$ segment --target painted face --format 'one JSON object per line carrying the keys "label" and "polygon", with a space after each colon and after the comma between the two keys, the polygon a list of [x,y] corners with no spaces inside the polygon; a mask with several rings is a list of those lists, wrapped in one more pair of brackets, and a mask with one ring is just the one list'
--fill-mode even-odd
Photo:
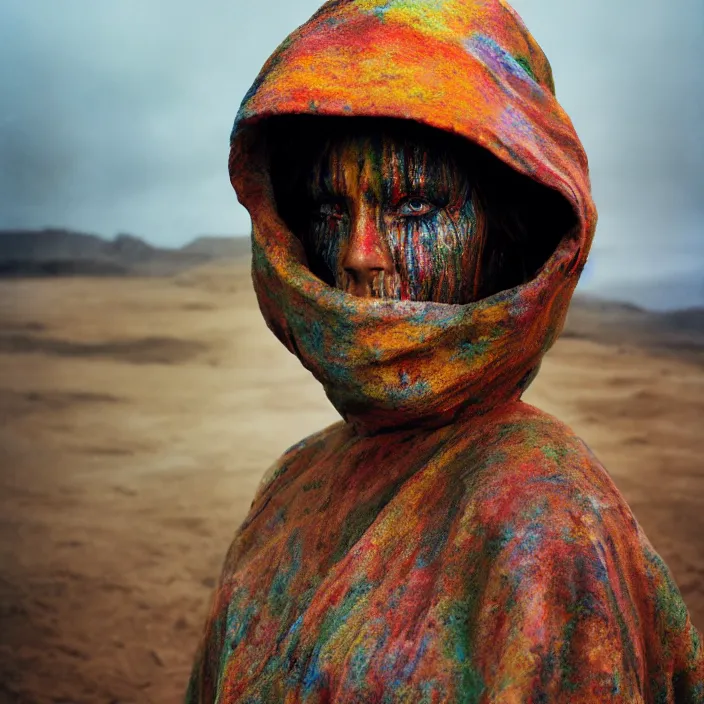
{"label": "painted face", "polygon": [[481,205],[474,196],[466,171],[445,151],[386,135],[337,138],[328,142],[308,175],[306,186],[309,214],[302,224],[301,236],[314,273],[338,288],[358,296],[450,303],[465,303],[477,299],[480,286],[480,270],[486,230]]}

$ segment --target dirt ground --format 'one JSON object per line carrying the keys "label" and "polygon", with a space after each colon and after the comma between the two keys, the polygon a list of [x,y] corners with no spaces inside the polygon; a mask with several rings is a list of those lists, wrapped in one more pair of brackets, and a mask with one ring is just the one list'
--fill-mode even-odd
{"label": "dirt ground", "polygon": [[[0,282],[0,702],[75,704],[181,701],[210,595],[231,537],[245,514],[260,476],[285,449],[306,435],[339,419],[315,381],[266,329],[251,291],[247,264],[198,269],[171,279],[148,278],[23,280]],[[658,358],[626,345],[608,345],[567,337],[556,344],[526,399],[571,424],[606,465],[653,543],[672,570],[697,626],[704,628],[704,368],[671,358]]]}

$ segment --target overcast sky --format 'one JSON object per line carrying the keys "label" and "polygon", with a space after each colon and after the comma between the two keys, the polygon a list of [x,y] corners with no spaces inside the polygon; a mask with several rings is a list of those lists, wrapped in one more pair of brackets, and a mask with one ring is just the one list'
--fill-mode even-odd
{"label": "overcast sky", "polygon": [[[57,226],[109,236],[126,231],[160,245],[178,246],[201,234],[248,234],[250,218],[237,202],[226,175],[229,132],[240,101],[265,60],[283,38],[318,8],[319,0],[213,0],[199,4],[177,0],[0,0],[0,229]],[[552,62],[558,98],[571,117],[590,157],[594,195],[601,215],[592,260],[584,279],[584,289],[638,300],[652,306],[704,305],[704,88],[702,60],[704,41],[704,0],[515,0],[514,5]]]}

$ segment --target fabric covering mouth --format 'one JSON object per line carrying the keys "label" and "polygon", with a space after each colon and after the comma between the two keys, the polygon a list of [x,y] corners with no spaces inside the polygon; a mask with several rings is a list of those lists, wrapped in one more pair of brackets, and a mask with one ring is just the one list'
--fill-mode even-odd
{"label": "fabric covering mouth", "polygon": [[[266,324],[316,378],[344,419],[366,434],[417,426],[440,426],[463,414],[479,414],[518,398],[536,375],[543,355],[561,332],[569,302],[586,259],[596,224],[586,157],[570,121],[555,99],[549,63],[515,12],[502,2],[431,2],[353,0],[327,3],[311,20],[286,39],[265,66],[242,104],[232,133],[229,174],[240,201],[252,215],[253,282]],[[353,297],[313,274],[301,242],[281,205],[280,186],[307,137],[334,123],[337,130],[358,130],[363,125],[406,125],[405,129],[432,131],[465,146],[498,194],[519,203],[529,223],[526,255],[532,269],[530,279],[465,304]]]}

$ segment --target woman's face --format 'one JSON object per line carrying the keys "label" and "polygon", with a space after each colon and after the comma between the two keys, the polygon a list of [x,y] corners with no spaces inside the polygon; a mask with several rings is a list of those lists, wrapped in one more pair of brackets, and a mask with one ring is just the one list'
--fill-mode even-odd
{"label": "woman's face", "polygon": [[309,213],[301,224],[301,237],[314,273],[335,286],[356,296],[451,303],[464,303],[476,300],[486,228],[480,206],[472,191],[466,170],[445,150],[388,135],[339,137],[328,141],[309,173],[305,186]]}

